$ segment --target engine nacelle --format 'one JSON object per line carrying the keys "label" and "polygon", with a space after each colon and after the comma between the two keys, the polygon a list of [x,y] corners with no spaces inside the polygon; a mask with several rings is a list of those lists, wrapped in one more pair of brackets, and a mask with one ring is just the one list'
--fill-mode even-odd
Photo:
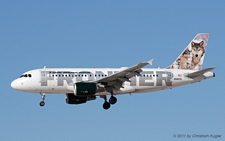
{"label": "engine nacelle", "polygon": [[80,104],[88,102],[86,101],[95,100],[96,98],[96,96],[84,96],[82,97],[76,96],[73,94],[66,94],[66,103],[71,104]]}
{"label": "engine nacelle", "polygon": [[86,103],[87,99],[87,97],[81,97],[75,96],[72,94],[66,94],[66,103],[71,104],[79,104]]}
{"label": "engine nacelle", "polygon": [[77,96],[87,96],[94,95],[96,93],[97,89],[97,85],[96,83],[84,82],[77,82],[79,83],[75,83],[74,86],[74,95]]}

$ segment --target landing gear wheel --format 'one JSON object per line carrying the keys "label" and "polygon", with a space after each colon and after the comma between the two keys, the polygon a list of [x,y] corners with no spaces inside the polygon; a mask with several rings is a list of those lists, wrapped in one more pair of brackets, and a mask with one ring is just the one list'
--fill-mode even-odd
{"label": "landing gear wheel", "polygon": [[107,110],[110,108],[110,103],[106,101],[105,101],[103,105],[103,107],[106,111]]}
{"label": "landing gear wheel", "polygon": [[42,102],[41,100],[40,105],[42,108],[45,104],[45,102],[43,101]]}
{"label": "landing gear wheel", "polygon": [[113,105],[114,104],[117,102],[117,98],[113,96],[111,96],[109,100],[109,103]]}
{"label": "landing gear wheel", "polygon": [[39,105],[42,107],[45,105],[45,101],[44,103],[45,97],[45,93],[40,93],[41,95],[42,100]]}

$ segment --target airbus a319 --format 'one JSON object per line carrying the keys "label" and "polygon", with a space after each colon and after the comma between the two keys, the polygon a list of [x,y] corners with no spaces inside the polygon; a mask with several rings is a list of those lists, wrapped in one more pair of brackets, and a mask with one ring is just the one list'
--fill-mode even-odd
{"label": "airbus a319", "polygon": [[[142,68],[149,64],[152,65],[153,59],[149,61],[140,63],[130,67],[114,68],[44,68],[27,71],[11,83],[11,87],[14,89],[25,92],[41,94],[42,101],[40,102],[40,106],[44,106],[46,102],[44,102],[46,94],[66,94],[66,103],[71,104],[81,104],[93,100],[98,96],[104,99],[103,108],[107,110],[112,105],[117,102],[116,95],[151,92],[168,89],[201,81],[210,78],[215,77],[215,73],[210,71],[215,68],[213,67],[202,69],[204,59],[209,36],[209,34],[201,33],[202,34],[197,34],[175,61],[168,68]],[[107,100],[107,96],[111,97]]]}

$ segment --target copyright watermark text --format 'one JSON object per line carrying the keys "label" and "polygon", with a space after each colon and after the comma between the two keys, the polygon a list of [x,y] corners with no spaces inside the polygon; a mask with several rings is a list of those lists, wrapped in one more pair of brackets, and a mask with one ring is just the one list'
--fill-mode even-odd
{"label": "copyright watermark text", "polygon": [[222,135],[218,134],[173,134],[173,138],[196,138],[194,139],[199,138],[204,138],[202,139],[207,138],[217,139],[222,137]]}

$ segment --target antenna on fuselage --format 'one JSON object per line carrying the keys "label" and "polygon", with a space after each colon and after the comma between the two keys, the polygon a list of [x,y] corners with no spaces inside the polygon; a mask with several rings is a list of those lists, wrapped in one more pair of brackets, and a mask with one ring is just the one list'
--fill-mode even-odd
{"label": "antenna on fuselage", "polygon": [[44,66],[44,70],[46,67],[47,66]]}

